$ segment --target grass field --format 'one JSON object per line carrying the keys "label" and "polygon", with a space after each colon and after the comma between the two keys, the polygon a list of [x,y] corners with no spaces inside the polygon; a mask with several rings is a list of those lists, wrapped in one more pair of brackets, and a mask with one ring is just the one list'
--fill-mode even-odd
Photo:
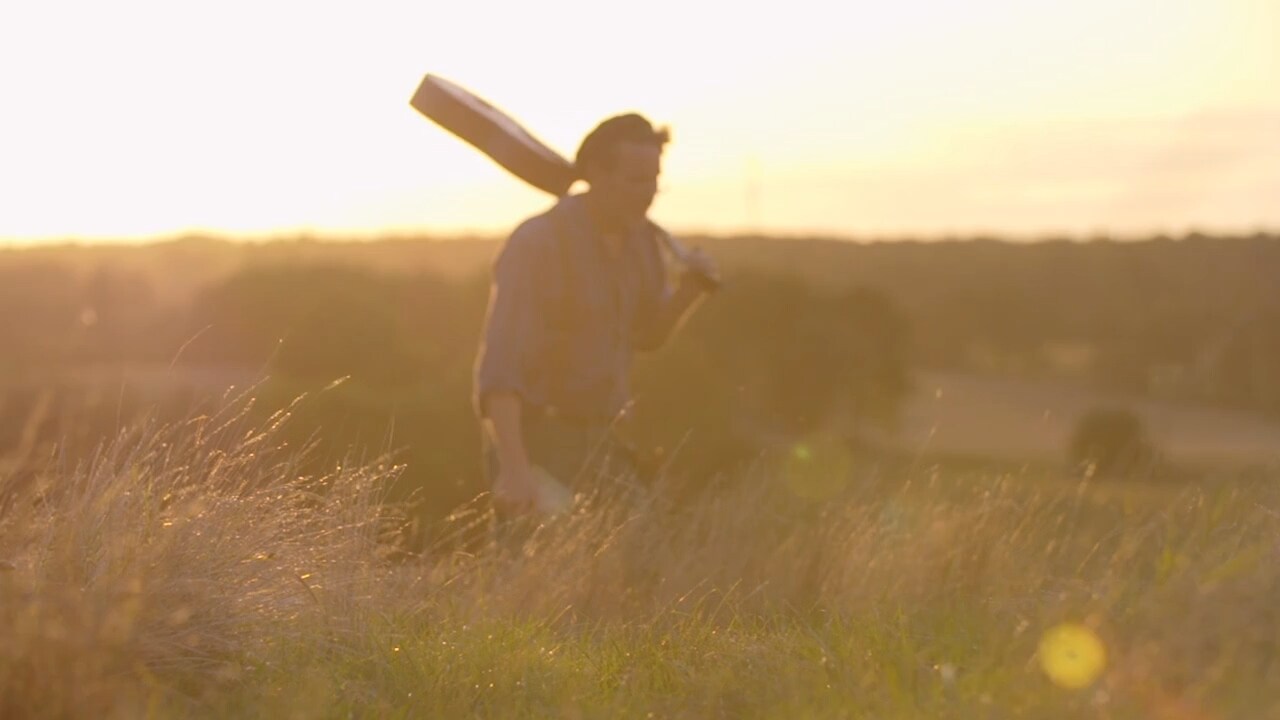
{"label": "grass field", "polygon": [[1280,605],[1280,478],[1207,477],[1195,486],[1166,486],[1158,476],[1132,486],[1047,474],[992,475],[920,465],[889,477],[853,472],[836,445],[817,442],[675,506],[661,485],[642,495],[587,497],[578,511],[545,524],[521,556],[480,543],[483,501],[455,513],[453,539],[420,556],[397,555],[386,541],[398,525],[396,510],[379,504],[379,488],[399,470],[394,465],[336,466],[326,477],[298,477],[299,448],[281,447],[277,425],[254,427],[241,402],[180,425],[141,427],[123,434],[85,463],[52,469],[35,484],[5,490],[0,534],[0,717],[415,717],[1280,718]]}
{"label": "grass field", "polygon": [[1141,417],[1153,440],[1162,453],[1178,463],[1212,467],[1280,465],[1280,422],[1262,415],[1167,401],[1119,397],[1069,384],[953,372],[926,371],[916,374],[917,393],[905,404],[899,443],[913,450],[1031,460],[1061,458],[1075,424],[1089,409],[1100,407],[1127,407]]}

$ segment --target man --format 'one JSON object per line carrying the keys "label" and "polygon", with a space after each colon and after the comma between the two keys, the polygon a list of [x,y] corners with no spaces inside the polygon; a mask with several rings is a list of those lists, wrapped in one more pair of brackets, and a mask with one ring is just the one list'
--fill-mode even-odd
{"label": "man", "polygon": [[493,281],[482,344],[475,367],[475,405],[484,430],[486,462],[497,512],[506,518],[533,510],[537,494],[537,467],[568,487],[582,488],[593,472],[625,471],[610,452],[610,427],[624,412],[629,400],[628,379],[633,351],[660,348],[708,291],[707,277],[715,277],[716,269],[709,257],[695,250],[674,287],[669,284],[660,246],[662,230],[646,218],[656,193],[667,134],[636,113],[606,119],[583,140],[575,159],[575,170],[590,186],[587,192],[562,198],[553,208],[522,223],[507,240],[493,266]]}

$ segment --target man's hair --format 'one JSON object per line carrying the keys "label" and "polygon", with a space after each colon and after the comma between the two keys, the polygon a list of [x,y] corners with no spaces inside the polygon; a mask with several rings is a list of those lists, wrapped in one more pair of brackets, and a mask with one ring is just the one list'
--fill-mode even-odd
{"label": "man's hair", "polygon": [[578,150],[575,160],[575,168],[580,176],[584,176],[588,167],[594,165],[608,167],[612,166],[619,145],[627,143],[654,143],[661,149],[671,139],[668,128],[656,128],[644,117],[634,112],[609,118],[601,123],[585,137]]}

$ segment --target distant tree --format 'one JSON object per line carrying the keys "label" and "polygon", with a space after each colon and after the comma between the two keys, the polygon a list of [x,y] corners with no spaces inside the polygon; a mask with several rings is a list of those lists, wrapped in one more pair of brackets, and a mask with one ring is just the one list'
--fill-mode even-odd
{"label": "distant tree", "polygon": [[1149,465],[1154,456],[1153,448],[1141,417],[1132,411],[1124,408],[1094,408],[1083,415],[1077,422],[1069,442],[1068,458],[1073,465],[1083,468],[1091,468],[1094,473],[1104,476],[1128,476]]}
{"label": "distant tree", "polygon": [[78,284],[74,274],[65,264],[45,261],[11,263],[0,267],[0,370],[33,366],[45,366],[65,360],[72,345],[74,335],[81,326],[81,304],[78,298]]}
{"label": "distant tree", "polygon": [[179,344],[172,344],[175,339],[156,331],[167,310],[157,299],[149,279],[138,271],[101,265],[92,270],[78,287],[77,298],[79,309],[73,349],[68,353],[72,359],[109,364],[153,360],[171,355],[177,351]]}
{"label": "distant tree", "polygon": [[399,325],[401,278],[348,267],[304,266],[253,267],[202,293],[193,305],[191,326],[208,328],[185,355],[188,360],[270,368],[274,372],[302,380],[326,381],[349,375],[362,382],[384,385],[407,381],[415,363]]}
{"label": "distant tree", "polygon": [[1280,309],[1267,309],[1256,311],[1226,327],[1224,335],[1208,359],[1209,384],[1215,397],[1234,406],[1271,413],[1280,413]]}
{"label": "distant tree", "polygon": [[796,278],[749,273],[734,277],[724,290],[709,302],[677,341],[643,364],[637,386],[637,414],[652,436],[665,437],[668,444],[675,444],[687,433],[694,446],[683,451],[717,464],[706,456],[748,452],[761,442],[797,440],[819,432],[838,432],[853,436],[869,425],[891,425],[910,388],[909,326],[905,318],[884,294],[864,288],[823,290]]}

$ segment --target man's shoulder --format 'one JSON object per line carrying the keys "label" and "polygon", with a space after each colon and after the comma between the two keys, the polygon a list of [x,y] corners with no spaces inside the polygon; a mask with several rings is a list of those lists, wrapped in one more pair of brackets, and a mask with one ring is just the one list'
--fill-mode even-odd
{"label": "man's shoulder", "polygon": [[506,240],[507,245],[519,244],[524,245],[543,245],[555,236],[555,223],[552,214],[553,208],[527,218],[518,224]]}
{"label": "man's shoulder", "polygon": [[653,220],[646,218],[645,221],[645,226],[648,231],[655,240],[664,241],[671,236],[668,230]]}
{"label": "man's shoulder", "polygon": [[561,232],[562,224],[559,213],[563,211],[562,201],[547,209],[520,222],[502,243],[495,260],[496,269],[504,266],[525,268],[544,267],[560,252],[559,236]]}
{"label": "man's shoulder", "polygon": [[572,199],[566,198],[560,200],[540,213],[529,217],[518,224],[506,240],[506,246],[516,246],[528,249],[549,247],[554,243],[557,237],[564,229],[565,214],[573,210]]}

